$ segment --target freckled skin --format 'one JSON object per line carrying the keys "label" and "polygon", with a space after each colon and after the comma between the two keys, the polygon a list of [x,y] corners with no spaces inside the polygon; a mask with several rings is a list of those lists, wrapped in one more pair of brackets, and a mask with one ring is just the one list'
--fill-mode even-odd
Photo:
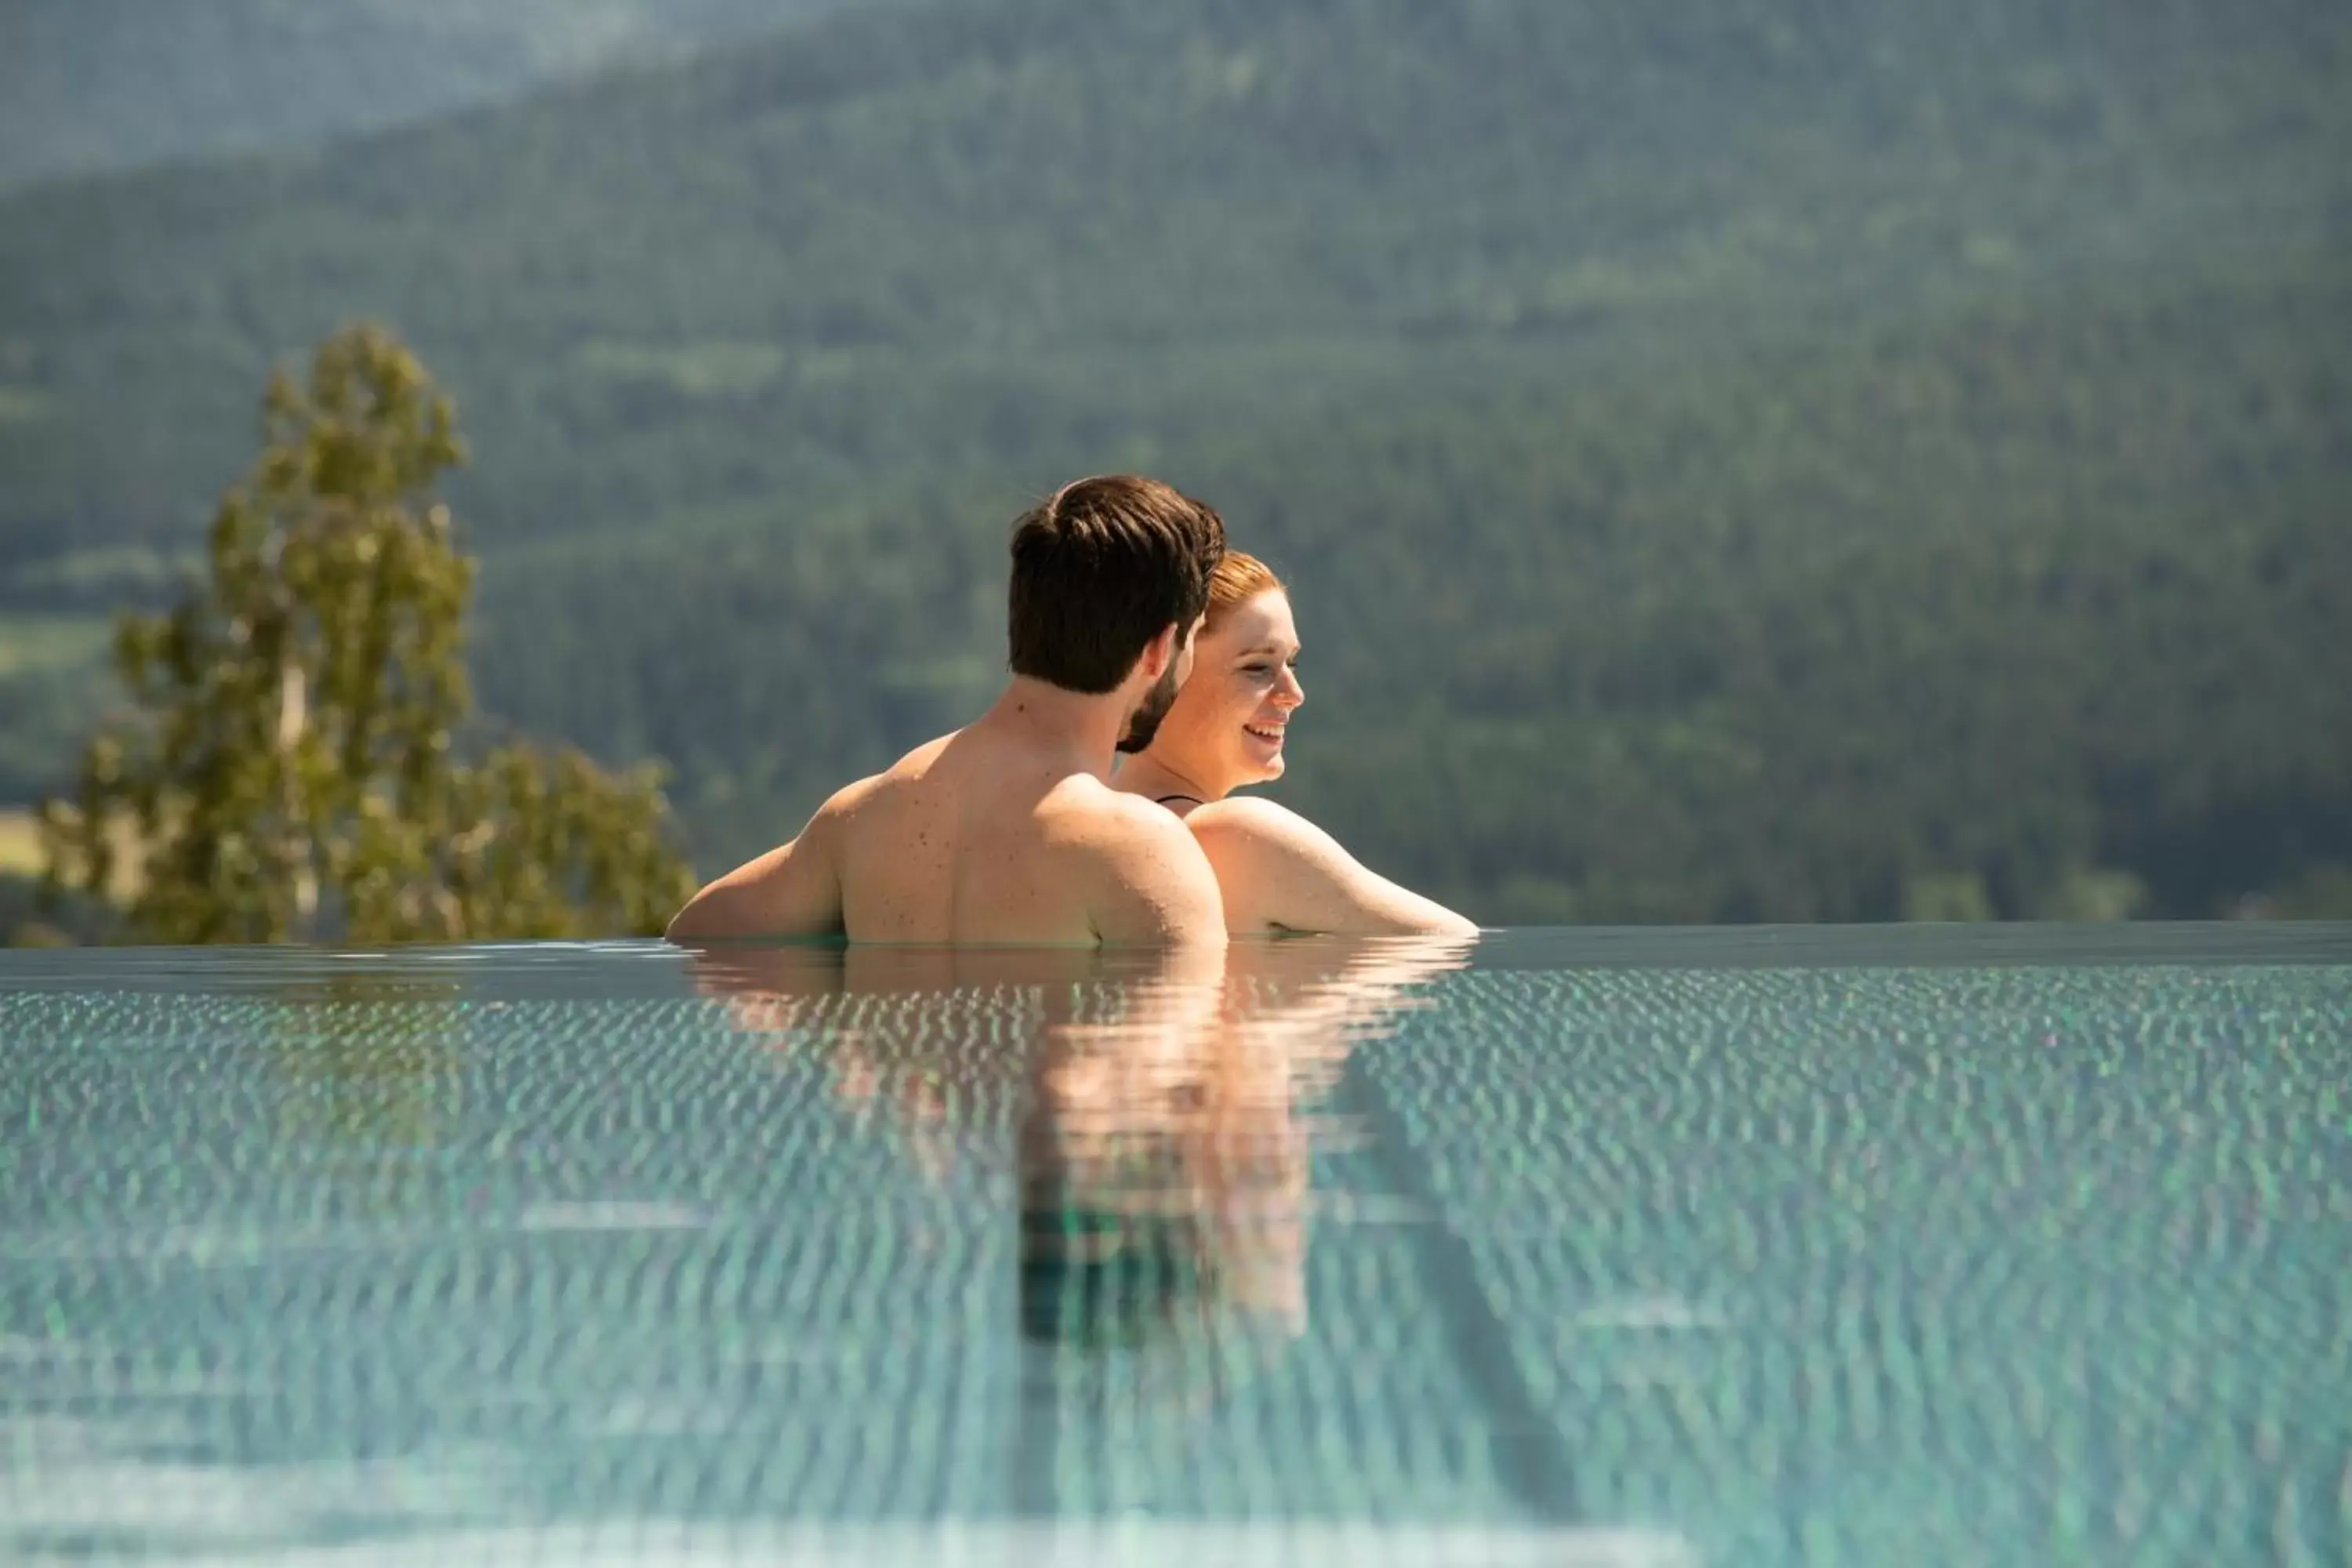
{"label": "freckled skin", "polygon": [[1165,812],[1109,787],[1114,745],[1150,689],[1172,667],[1180,682],[1192,658],[1171,626],[1145,650],[1127,681],[1112,693],[1088,697],[1017,677],[992,710],[970,726],[916,749],[888,770],[835,793],[795,839],[709,885],[672,921],[668,934],[677,942],[841,933],[855,942],[1043,944],[1223,944],[1222,901],[1202,846]]}

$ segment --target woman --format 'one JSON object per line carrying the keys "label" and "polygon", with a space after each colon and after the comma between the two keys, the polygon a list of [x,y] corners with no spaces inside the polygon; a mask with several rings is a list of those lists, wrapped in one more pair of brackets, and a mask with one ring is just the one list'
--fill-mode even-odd
{"label": "woman", "polygon": [[1305,698],[1295,669],[1299,646],[1287,595],[1265,564],[1244,553],[1228,551],[1214,573],[1193,668],[1146,750],[1127,760],[1112,781],[1121,790],[1147,795],[1186,819],[1215,870],[1222,889],[1228,932],[1236,937],[1301,931],[1356,934],[1475,935],[1474,922],[1365,868],[1327,834],[1291,811],[1266,799],[1228,798],[1232,790],[1281,776],[1287,722]]}

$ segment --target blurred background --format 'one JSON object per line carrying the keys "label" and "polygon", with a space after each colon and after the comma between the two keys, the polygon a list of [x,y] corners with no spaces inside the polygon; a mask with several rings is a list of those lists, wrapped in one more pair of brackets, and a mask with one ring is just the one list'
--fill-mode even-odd
{"label": "blurred background", "polygon": [[483,722],[578,745],[606,764],[666,762],[678,838],[704,877],[789,837],[828,790],[974,714],[1003,679],[1004,538],[1023,506],[1080,473],[1140,468],[1202,498],[1292,582],[1308,694],[1278,794],[1385,872],[1493,923],[2352,916],[2352,10],[2336,0],[0,0],[0,933],[11,929],[40,867],[32,808],[71,783],[85,737],[115,703],[110,617],[165,607],[257,444],[263,383],[350,321],[383,322],[451,395],[472,459],[441,486],[479,572],[467,662]]}

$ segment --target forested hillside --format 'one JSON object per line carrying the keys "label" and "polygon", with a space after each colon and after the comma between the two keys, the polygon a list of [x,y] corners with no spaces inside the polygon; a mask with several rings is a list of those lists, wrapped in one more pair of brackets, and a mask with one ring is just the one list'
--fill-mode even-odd
{"label": "forested hillside", "polygon": [[619,757],[666,755],[706,869],[788,832],[825,788],[964,713],[1001,668],[1003,529],[1028,495],[1083,470],[1140,466],[1196,489],[1297,580],[1309,689],[1284,792],[1372,859],[1492,920],[1879,918],[1918,913],[2215,913],[2252,891],[2307,908],[2352,849],[2352,18],[2318,0],[2013,0],[1887,7],[1835,0],[1759,0],[1692,11],[1597,0],[1003,0],[839,16],[778,39],[327,152],[47,187],[0,203],[0,628],[37,628],[47,654],[1,670],[0,786],[27,791],[86,694],[77,618],[149,583],[244,457],[261,369],[353,314],[394,323],[457,394],[479,460],[454,495],[487,572],[476,676],[492,710]]}
{"label": "forested hillside", "polygon": [[821,8],[821,0],[0,0],[0,185],[357,132],[506,97],[562,76],[746,35]]}

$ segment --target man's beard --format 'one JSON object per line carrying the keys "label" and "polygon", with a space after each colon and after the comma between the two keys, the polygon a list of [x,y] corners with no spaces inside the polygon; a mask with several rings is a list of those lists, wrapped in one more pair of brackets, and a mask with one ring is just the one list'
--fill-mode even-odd
{"label": "man's beard", "polygon": [[1129,754],[1139,753],[1149,746],[1178,696],[1179,685],[1176,664],[1172,659],[1162,676],[1146,694],[1141,703],[1129,721],[1125,733],[1116,746],[1119,752]]}

